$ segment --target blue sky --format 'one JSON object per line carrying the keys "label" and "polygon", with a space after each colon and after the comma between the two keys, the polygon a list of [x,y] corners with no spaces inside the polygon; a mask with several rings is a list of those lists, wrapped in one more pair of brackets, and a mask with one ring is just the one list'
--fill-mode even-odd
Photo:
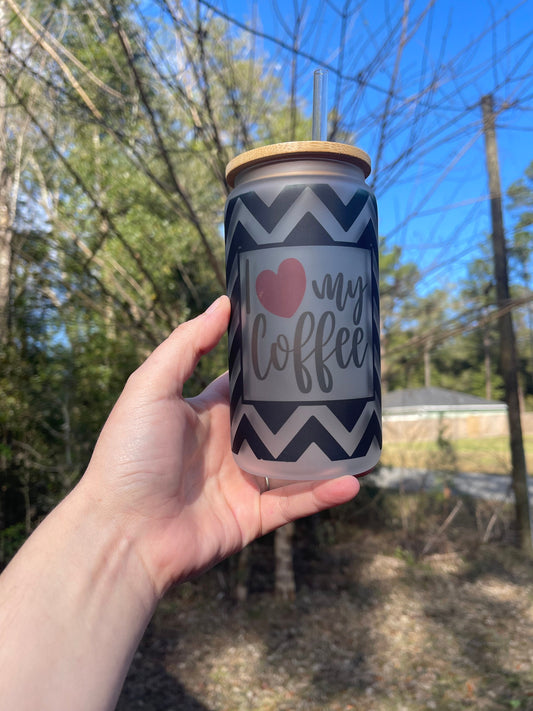
{"label": "blue sky", "polygon": [[[292,66],[288,49],[294,41],[292,34],[299,11],[302,31],[298,38],[300,54],[297,66],[297,93],[303,108],[310,111],[313,71],[322,63],[331,67],[327,89],[329,109],[339,108],[343,127],[357,137],[354,142],[370,154],[376,169],[373,174],[380,211],[380,232],[403,249],[404,259],[417,263],[423,276],[421,290],[429,291],[436,287],[451,289],[465,274],[466,263],[479,254],[479,246],[490,234],[489,204],[480,103],[483,94],[493,93],[496,110],[509,106],[497,115],[497,135],[503,191],[520,178],[533,158],[533,0],[514,2],[510,0],[437,0],[434,4],[412,1],[407,22],[403,26],[408,40],[400,57],[397,52],[402,34],[402,10],[408,3],[391,0],[281,0],[277,2],[254,2],[250,0],[211,0],[203,5],[207,13],[210,6],[256,30],[254,36],[259,48],[268,54],[285,86],[290,87]],[[390,113],[384,145],[380,151],[380,118],[387,105]],[[507,230],[512,228],[511,216],[505,214]],[[340,54],[341,36],[345,36],[345,52]],[[387,98],[394,76],[393,99]],[[414,146],[412,157],[401,155]]]}

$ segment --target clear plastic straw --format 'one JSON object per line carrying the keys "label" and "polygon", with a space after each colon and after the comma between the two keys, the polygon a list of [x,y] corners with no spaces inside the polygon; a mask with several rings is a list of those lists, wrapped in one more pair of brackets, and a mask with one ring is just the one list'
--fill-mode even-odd
{"label": "clear plastic straw", "polygon": [[327,140],[327,71],[318,68],[314,73],[313,94],[312,134],[312,140]]}

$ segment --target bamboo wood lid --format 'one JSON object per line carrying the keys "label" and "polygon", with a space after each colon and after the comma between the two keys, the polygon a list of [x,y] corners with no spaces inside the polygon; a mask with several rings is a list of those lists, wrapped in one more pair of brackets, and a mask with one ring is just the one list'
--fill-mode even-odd
{"label": "bamboo wood lid", "polygon": [[245,169],[263,162],[269,162],[285,160],[289,158],[302,159],[314,158],[335,159],[354,164],[363,170],[365,178],[371,173],[371,160],[368,154],[359,148],[347,144],[324,141],[295,141],[283,143],[267,145],[242,153],[231,160],[226,167],[226,180],[230,188],[234,188],[234,182],[238,173]]}

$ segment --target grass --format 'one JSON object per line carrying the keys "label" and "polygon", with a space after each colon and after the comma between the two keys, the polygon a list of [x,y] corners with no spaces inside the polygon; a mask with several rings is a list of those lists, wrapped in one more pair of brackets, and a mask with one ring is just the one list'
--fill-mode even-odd
{"label": "grass", "polygon": [[[499,519],[489,543],[480,542],[494,508],[491,503],[465,500],[458,516],[426,556],[421,551],[455,504],[455,500],[425,494],[409,495],[363,490],[360,496],[339,511],[297,523],[294,546],[297,593],[294,602],[281,602],[273,596],[273,539],[267,537],[253,544],[249,600],[239,606],[232,600],[228,577],[230,566],[224,563],[200,578],[170,592],[159,609],[135,657],[117,711],[252,711],[465,711],[533,710],[533,570],[530,559],[509,544],[512,507],[499,508]],[[327,535],[318,535],[325,522],[329,524]]]}
{"label": "grass", "polygon": [[[510,474],[511,462],[508,437],[492,437],[490,438],[447,440],[440,443],[432,441],[385,442],[381,462],[385,466],[399,466],[409,468],[434,468],[446,470],[498,474]],[[533,435],[525,435],[524,440],[527,467],[529,472],[533,472]]]}

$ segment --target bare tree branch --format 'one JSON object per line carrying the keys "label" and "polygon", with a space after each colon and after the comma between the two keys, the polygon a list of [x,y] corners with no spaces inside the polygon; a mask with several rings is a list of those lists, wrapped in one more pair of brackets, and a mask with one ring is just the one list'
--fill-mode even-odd
{"label": "bare tree branch", "polygon": [[101,113],[72,73],[70,69],[55,50],[34,28],[29,20],[14,0],[5,0],[24,26],[28,32],[41,47],[45,51],[54,59],[73,88],[94,116],[100,120],[103,118]]}
{"label": "bare tree branch", "polygon": [[115,16],[111,19],[124,50],[134,77],[136,86],[143,105],[148,115],[162,157],[165,163],[172,186],[183,202],[187,216],[197,231],[206,252],[208,260],[221,287],[225,289],[225,278],[220,265],[212,249],[207,236],[189,197],[177,177],[165,143],[162,137],[158,122],[147,95],[142,81],[138,72],[129,40],[120,23],[118,14],[115,10]]}

